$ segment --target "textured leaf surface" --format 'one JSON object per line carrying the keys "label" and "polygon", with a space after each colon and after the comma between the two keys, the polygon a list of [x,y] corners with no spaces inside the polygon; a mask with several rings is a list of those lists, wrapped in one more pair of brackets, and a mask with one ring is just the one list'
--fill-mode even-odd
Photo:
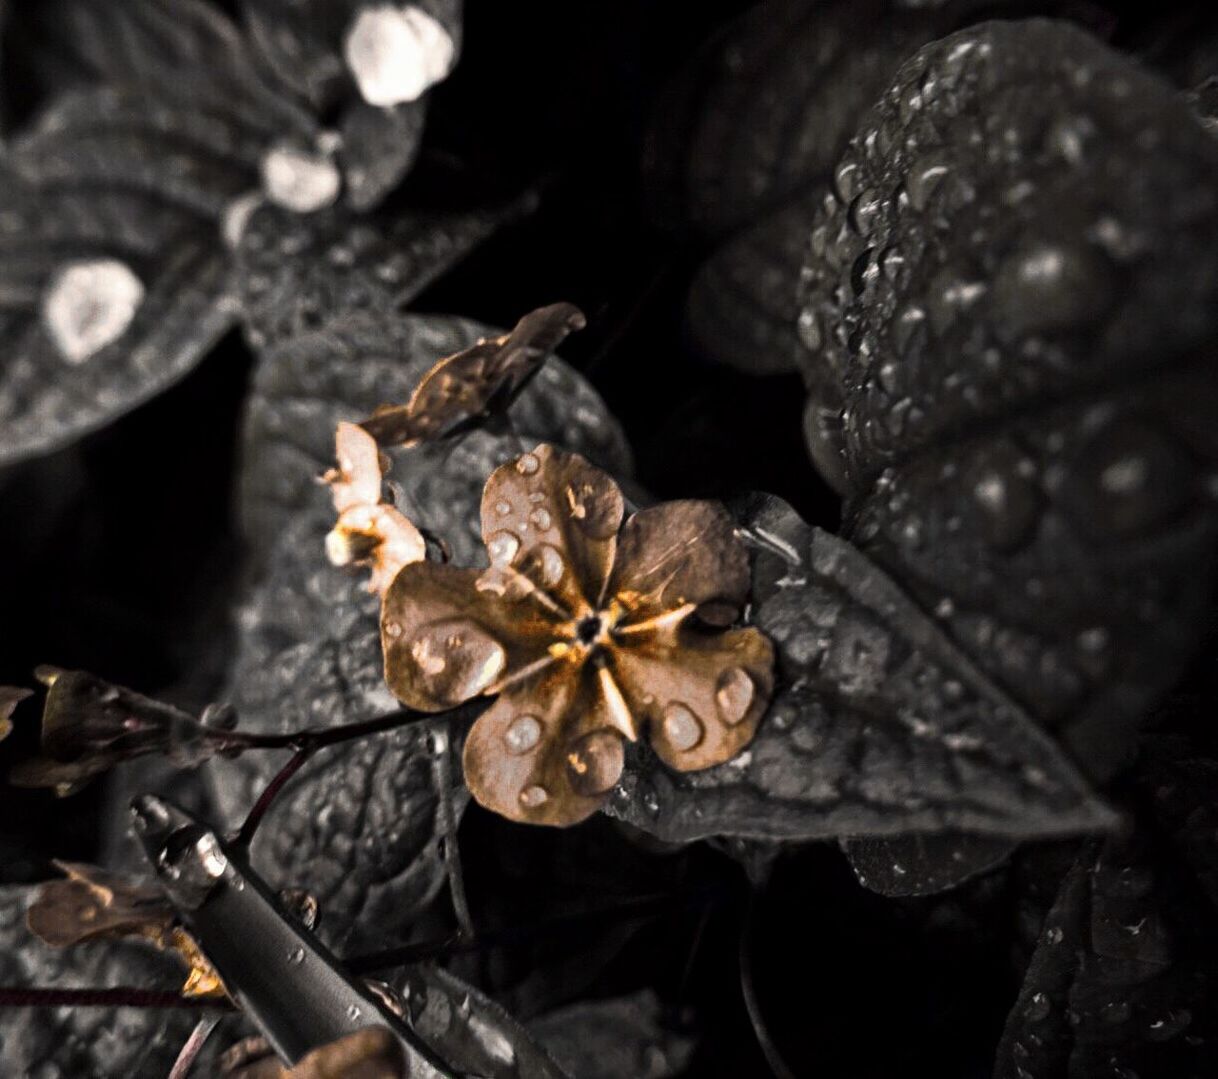
{"label": "textured leaf surface", "polygon": [[995,1065],[995,1079],[1085,1079],[1104,1074],[1159,1079],[1211,1075],[1218,1064],[1218,1018],[1214,984],[1218,946],[1211,915],[1197,906],[1202,901],[1192,882],[1142,833],[1088,848],[1067,875],[1045,921],[1017,1001],[1009,1017]]}
{"label": "textured leaf surface", "polygon": [[1218,401],[1213,356],[1218,224],[1218,144],[1201,129],[1173,89],[1066,23],[1037,21],[985,24],[928,47],[908,62],[865,122],[837,169],[836,190],[812,227],[800,324],[805,372],[816,403],[841,412],[852,497],[844,532],[885,567],[990,675],[1063,739],[1089,774],[1107,778],[1124,763],[1149,701],[1178,676],[1196,641],[1213,575],[1218,518],[1208,483],[1218,456],[1209,417]]}
{"label": "textured leaf surface", "polygon": [[[84,1076],[166,1075],[196,1018],[186,1011],[93,1008],[6,1009],[3,1019],[4,1068],[9,1074],[68,1079]],[[7,986],[89,987],[122,985],[175,990],[181,985],[183,969],[178,963],[137,944],[92,943],[62,950],[52,949],[27,931],[24,912],[36,893],[34,888],[7,886],[0,890],[0,982]]]}
{"label": "textured leaf surface", "polygon": [[754,621],[777,645],[782,683],[751,747],[727,765],[679,776],[646,759],[626,776],[609,803],[610,811],[666,839],[687,840],[716,834],[782,839],[878,836],[915,832],[965,832],[1015,838],[1068,834],[1111,826],[1113,819],[1051,740],[968,660],[887,576],[848,543],[806,525],[781,501],[763,496],[742,510],[742,529],[759,550],[754,569]]}
{"label": "textured leaf surface", "polygon": [[236,283],[250,340],[261,349],[322,329],[335,320],[370,311],[387,320],[446,270],[452,267],[521,207],[463,213],[407,211],[387,216],[361,219],[339,209],[303,217],[269,205],[255,210],[242,235],[236,266]]}
{"label": "textured leaf surface", "polygon": [[[144,187],[96,189],[90,181],[61,177],[52,184],[28,184],[8,173],[0,186],[0,339],[4,344],[0,369],[0,466],[60,447],[124,413],[184,376],[234,321],[223,259],[195,207]],[[65,268],[113,259],[137,277],[145,292],[126,329],[110,343],[74,363],[52,334],[46,300]],[[74,137],[51,132],[24,140],[9,160],[15,169],[44,154],[71,156]]]}
{"label": "textured leaf surface", "polygon": [[686,314],[690,336],[701,355],[749,374],[768,375],[794,370],[798,346],[796,322],[798,312],[797,287],[807,231],[813,216],[814,206],[800,199],[734,236],[701,267],[691,286]]}
{"label": "textured leaf surface", "polygon": [[571,1005],[546,1014],[530,1023],[530,1030],[573,1079],[612,1079],[627,1075],[648,1079],[661,1079],[681,1074],[694,1049],[690,1039],[666,1030],[661,1021],[661,1003],[653,991],[645,990],[628,996]]}

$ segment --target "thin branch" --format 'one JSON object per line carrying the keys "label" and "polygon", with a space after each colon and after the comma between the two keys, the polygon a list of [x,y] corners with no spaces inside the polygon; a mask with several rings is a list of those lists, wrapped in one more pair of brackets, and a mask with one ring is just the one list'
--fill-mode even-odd
{"label": "thin branch", "polygon": [[220,1016],[208,1016],[199,1020],[189,1037],[182,1047],[167,1079],[186,1079],[199,1054],[220,1021]]}
{"label": "thin branch", "polygon": [[211,1009],[226,1011],[234,1010],[232,1003],[226,999],[212,998],[187,998],[172,990],[150,990],[137,987],[63,988],[0,986],[0,1007],[128,1007],[162,1009],[186,1009],[190,1010]]}
{"label": "thin branch", "polygon": [[786,1063],[768,1031],[757,994],[752,966],[751,941],[756,911],[756,889],[750,893],[747,910],[741,930],[738,955],[741,990],[746,1009],[759,1047],[776,1079],[795,1079],[795,1074]]}
{"label": "thin branch", "polygon": [[418,720],[430,718],[430,714],[408,709],[401,709],[372,719],[328,728],[306,728],[298,731],[274,734],[239,731],[216,731],[213,740],[219,752],[241,752],[253,749],[289,749],[314,751],[321,748],[392,730]]}
{"label": "thin branch", "polygon": [[465,938],[473,938],[475,934],[464,883],[457,833],[457,823],[452,801],[451,746],[449,725],[445,725],[443,729],[432,732],[433,746],[432,771],[438,799],[437,807],[438,827],[443,845],[443,858],[454,912],[460,932]]}
{"label": "thin branch", "polygon": [[265,787],[247,815],[233,842],[235,846],[248,848],[261,821],[283,788],[288,782],[310,758],[315,750],[311,748],[300,748],[287,762]]}

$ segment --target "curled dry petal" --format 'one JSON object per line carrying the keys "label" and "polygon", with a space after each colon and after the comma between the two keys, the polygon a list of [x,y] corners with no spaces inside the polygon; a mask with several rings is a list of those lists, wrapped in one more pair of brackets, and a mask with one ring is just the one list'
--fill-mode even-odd
{"label": "curled dry petal", "polygon": [[580,457],[543,445],[496,470],[485,485],[481,524],[491,563],[485,572],[423,562],[404,567],[385,597],[381,622],[387,681],[394,694],[411,707],[436,712],[480,695],[500,695],[469,731],[463,756],[467,786],[481,804],[513,820],[552,825],[574,824],[597,810],[622,773],[625,742],[645,734],[665,763],[684,772],[719,765],[745,748],[757,729],[773,689],[774,652],[767,638],[754,628],[719,630],[739,617],[749,589],[749,560],[725,509],[711,502],[678,502],[637,513],[623,525],[624,500],[613,479]]}
{"label": "curled dry petal", "polygon": [[284,1067],[261,1039],[246,1039],[225,1053],[220,1060],[220,1074],[228,1079],[404,1079],[409,1074],[403,1048],[396,1036],[387,1027],[373,1026],[364,1028],[310,1052],[291,1068]]}
{"label": "curled dry petal", "polygon": [[586,322],[581,311],[569,303],[559,303],[534,310],[522,318],[510,333],[480,341],[467,349],[438,361],[419,382],[406,405],[380,407],[362,426],[382,446],[400,445],[407,446],[452,435],[469,421],[475,422],[507,407],[535,375],[550,352],[572,332],[583,328]]}
{"label": "curled dry petal", "polygon": [[339,513],[338,521],[326,538],[326,555],[335,566],[360,565],[372,569],[368,590],[382,596],[402,567],[425,558],[425,543],[418,529],[398,510],[382,501],[383,477],[387,465],[373,438],[358,425],[343,422],[338,425],[336,436],[336,458],[339,465],[322,477],[330,485],[334,504]]}
{"label": "curled dry petal", "polygon": [[27,923],[31,931],[43,941],[55,947],[64,947],[91,940],[139,936],[155,942],[168,941],[175,916],[173,908],[160,888],[131,882],[96,867],[76,863],[56,862],[67,878],[43,883],[27,912]]}
{"label": "curled dry petal", "polygon": [[337,467],[327,472],[322,478],[330,487],[335,508],[340,514],[353,507],[378,504],[381,500],[384,469],[379,448],[371,437],[356,424],[339,422],[336,433],[336,455]]}
{"label": "curled dry petal", "polygon": [[75,863],[55,862],[68,878],[44,883],[27,911],[27,924],[32,933],[53,947],[67,947],[90,941],[128,939],[142,940],[178,956],[189,972],[181,993],[187,997],[212,997],[225,995],[223,983],[192,937],[176,923],[176,913],[160,887],[133,882],[98,867]]}

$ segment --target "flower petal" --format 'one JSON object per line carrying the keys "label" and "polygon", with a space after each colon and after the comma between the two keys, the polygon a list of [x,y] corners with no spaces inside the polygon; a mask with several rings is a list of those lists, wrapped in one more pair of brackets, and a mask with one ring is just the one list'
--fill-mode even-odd
{"label": "flower petal", "polygon": [[499,403],[505,408],[553,350],[570,332],[584,328],[584,315],[571,304],[559,303],[535,310],[522,317],[510,333],[480,341],[468,349],[440,360],[418,383],[407,405],[383,407],[362,425],[382,445],[409,445],[444,436],[462,421],[492,410]]}
{"label": "flower petal", "polygon": [[335,527],[326,537],[326,548],[329,559],[334,565],[361,564],[372,568],[368,589],[383,596],[391,583],[403,566],[425,558],[426,548],[422,535],[409,519],[391,505],[354,505],[342,512]]}
{"label": "flower petal", "polygon": [[735,620],[747,597],[750,579],[747,551],[736,534],[733,519],[721,504],[709,501],[683,500],[660,504],[634,514],[627,521],[619,537],[616,563],[610,590],[613,595],[645,618],[693,603],[706,620],[723,626]]}
{"label": "flower petal", "polygon": [[581,457],[544,444],[495,470],[485,485],[482,502],[482,531],[492,563],[486,580],[505,579],[514,571],[524,575],[563,606],[570,617],[577,618],[589,613],[601,600],[612,565],[625,505],[621,492],[613,478]]}
{"label": "flower petal", "polygon": [[555,637],[555,623],[547,610],[534,602],[529,594],[498,595],[478,588],[480,571],[426,561],[411,563],[401,569],[386,592],[381,613],[381,634],[386,680],[393,694],[407,706],[426,711],[443,711],[494,688],[527,666],[547,658],[547,647]]}
{"label": "flower petal", "polygon": [[486,808],[514,821],[563,827],[578,823],[597,811],[620,776],[624,761],[623,741],[615,726],[595,668],[564,664],[500,696],[497,702],[476,721],[466,740],[463,759],[466,782],[475,799]]}
{"label": "flower petal", "polygon": [[330,487],[335,508],[340,514],[356,506],[375,505],[381,501],[383,473],[380,452],[375,439],[355,423],[341,422],[337,426],[335,442],[337,467],[326,473],[323,479]]}
{"label": "flower petal", "polygon": [[617,680],[638,724],[646,727],[652,748],[667,765],[678,771],[700,770],[729,761],[751,742],[773,690],[774,651],[770,642],[759,630],[751,628],[709,634],[686,629],[613,649],[612,661]]}

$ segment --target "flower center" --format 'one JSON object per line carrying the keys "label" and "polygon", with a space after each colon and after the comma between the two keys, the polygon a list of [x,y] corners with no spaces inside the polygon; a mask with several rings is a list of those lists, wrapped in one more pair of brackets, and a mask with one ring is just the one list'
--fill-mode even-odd
{"label": "flower center", "polygon": [[583,645],[590,646],[598,640],[604,628],[604,622],[600,614],[593,614],[580,619],[576,626],[576,638]]}

